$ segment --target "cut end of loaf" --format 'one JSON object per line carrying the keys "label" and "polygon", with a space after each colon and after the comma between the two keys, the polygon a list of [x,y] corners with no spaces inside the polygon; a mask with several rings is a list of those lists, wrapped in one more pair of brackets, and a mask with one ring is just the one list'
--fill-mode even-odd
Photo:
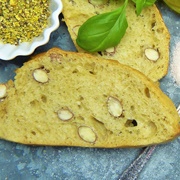
{"label": "cut end of loaf", "polygon": [[106,60],[86,54],[67,52],[61,50],[57,48],[53,48],[47,52],[34,57],[17,70],[17,74],[14,83],[12,81],[6,84],[7,90],[6,95],[1,99],[0,106],[0,138],[24,144],[42,145],[65,146],[98,147],[112,148],[113,147],[136,147],[162,143],[169,141],[178,136],[180,132],[179,117],[171,100],[152,82],[139,72],[129,67],[110,60]]}

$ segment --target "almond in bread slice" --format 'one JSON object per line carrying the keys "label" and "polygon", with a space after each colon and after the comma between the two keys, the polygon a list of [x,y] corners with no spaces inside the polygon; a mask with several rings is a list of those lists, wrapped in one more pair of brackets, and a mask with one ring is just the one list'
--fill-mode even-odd
{"label": "almond in bread slice", "polygon": [[165,95],[155,83],[148,79],[145,75],[130,67],[111,60],[107,60],[84,53],[69,52],[55,48],[34,57],[17,70],[14,83],[11,81],[6,84],[7,90],[4,97],[1,97],[0,110],[0,138],[24,144],[41,145],[64,146],[99,147],[111,148],[116,147],[133,147],[144,146],[166,142],[171,140],[178,136],[180,132],[179,117],[173,102]]}
{"label": "almond in bread slice", "polygon": [[[114,59],[120,62],[120,63],[128,65],[140,71],[154,81],[157,81],[167,74],[167,72],[169,61],[169,47],[170,35],[166,27],[159,11],[155,5],[145,8],[142,12],[140,16],[137,16],[135,12],[135,4],[131,1],[129,1],[126,13],[128,24],[128,28],[125,35],[119,44],[115,47],[110,48],[102,52],[93,54],[108,59]],[[79,47],[76,42],[79,27],[88,19],[94,15],[101,14],[105,12],[109,12],[114,10],[121,6],[124,1],[120,0],[97,0],[99,1],[91,0],[62,0],[63,4],[63,12],[64,20],[67,26],[72,39],[76,47],[79,52],[85,51]]]}

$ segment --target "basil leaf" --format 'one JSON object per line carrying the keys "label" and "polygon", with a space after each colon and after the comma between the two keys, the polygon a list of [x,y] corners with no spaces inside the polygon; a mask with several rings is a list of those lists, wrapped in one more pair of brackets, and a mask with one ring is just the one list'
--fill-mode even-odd
{"label": "basil leaf", "polygon": [[139,15],[141,14],[139,13],[141,13],[143,8],[150,6],[154,4],[156,0],[132,0],[136,5],[136,14]]}
{"label": "basil leaf", "polygon": [[120,41],[124,35],[128,26],[128,25],[125,12],[127,6],[128,0],[125,0],[124,4],[119,8],[111,12],[105,13],[98,15],[94,16],[89,19],[79,28],[78,35],[76,41],[79,46],[85,50],[91,52],[95,52],[102,51],[110,47],[116,46]]}

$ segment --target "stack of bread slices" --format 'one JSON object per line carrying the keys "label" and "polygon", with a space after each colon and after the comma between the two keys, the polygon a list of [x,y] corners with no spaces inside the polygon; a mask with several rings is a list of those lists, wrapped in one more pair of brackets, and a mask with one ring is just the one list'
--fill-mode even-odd
{"label": "stack of bread slices", "polygon": [[[63,14],[72,38],[79,52],[64,51],[58,48],[53,48],[48,51],[32,57],[32,58],[16,71],[15,80],[0,85],[0,138],[6,140],[24,144],[35,145],[70,146],[112,148],[117,147],[135,147],[148,146],[154,144],[164,143],[174,139],[180,135],[180,118],[173,103],[170,98],[161,91],[156,82],[164,76],[167,72],[169,57],[169,34],[165,25],[155,5],[144,10],[141,16],[136,17],[134,4],[129,3],[127,13],[129,24],[127,32],[118,46],[106,50],[100,53],[91,54],[79,48],[76,43],[77,29],[84,21],[95,14],[111,10],[119,6],[121,1],[111,1],[111,3],[96,4],[93,0],[86,1],[82,0],[63,0],[64,7]],[[157,59],[153,58],[156,53]]]}

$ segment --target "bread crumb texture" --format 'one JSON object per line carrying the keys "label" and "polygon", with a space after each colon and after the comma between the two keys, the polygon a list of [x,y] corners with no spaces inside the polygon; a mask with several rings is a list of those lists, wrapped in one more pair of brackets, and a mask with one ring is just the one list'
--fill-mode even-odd
{"label": "bread crumb texture", "polygon": [[[167,74],[167,72],[169,61],[169,47],[170,35],[167,28],[164,23],[159,11],[155,5],[145,8],[139,16],[136,15],[135,10],[135,6],[133,2],[129,1],[127,6],[126,15],[128,23],[128,27],[125,35],[120,42],[116,47],[112,47],[102,52],[94,53],[94,55],[99,56],[108,59],[114,59],[120,62],[120,63],[128,65],[142,72],[143,73],[155,82],[160,79]],[[85,51],[79,47],[76,42],[79,27],[88,19],[93,16],[99,14],[112,11],[118,8],[122,5],[123,1],[119,0],[97,0],[99,1],[91,0],[62,0],[64,6],[63,10],[64,20],[68,26],[68,30],[74,43],[76,47],[79,52]]]}
{"label": "bread crumb texture", "polygon": [[14,82],[10,81],[6,84],[7,91],[5,97],[1,97],[0,106],[0,138],[24,144],[41,145],[66,146],[97,147],[103,147],[107,148],[118,147],[131,147],[144,146],[161,143],[171,140],[178,136],[180,131],[178,114],[171,100],[152,82],[139,72],[127,66],[111,60],[106,60],[99,57],[95,57],[88,54],[72,52],[66,52],[57,48],[53,48],[47,52],[34,57],[17,70]]}

